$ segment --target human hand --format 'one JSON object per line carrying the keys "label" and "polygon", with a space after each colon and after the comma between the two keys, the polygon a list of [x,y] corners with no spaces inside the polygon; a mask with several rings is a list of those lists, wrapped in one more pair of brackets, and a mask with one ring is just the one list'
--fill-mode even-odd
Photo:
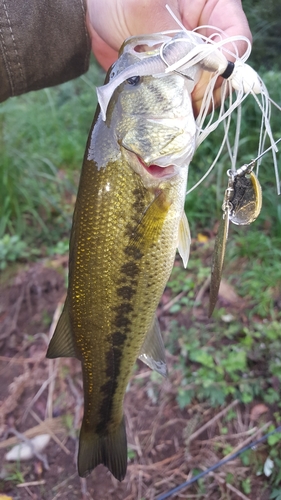
{"label": "human hand", "polygon": [[[92,50],[96,58],[103,68],[107,70],[117,58],[119,49],[125,39],[134,35],[154,33],[171,29],[179,29],[179,27],[168,12],[165,6],[167,2],[175,15],[187,29],[191,30],[202,25],[212,25],[224,31],[227,36],[240,35],[245,36],[251,40],[251,34],[246,17],[242,9],[241,0],[87,0],[88,5],[87,20],[88,30],[91,38]],[[204,73],[196,86],[192,95],[194,112],[196,116],[199,112],[205,89],[209,79],[209,74]],[[237,42],[238,53],[242,55],[246,47],[245,42]],[[220,91],[217,87],[214,98],[219,103]],[[208,37],[211,33],[211,29],[202,33]]]}

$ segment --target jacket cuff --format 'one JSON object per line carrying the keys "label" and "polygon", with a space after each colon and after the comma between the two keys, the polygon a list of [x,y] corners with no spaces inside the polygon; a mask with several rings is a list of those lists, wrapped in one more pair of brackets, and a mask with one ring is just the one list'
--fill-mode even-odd
{"label": "jacket cuff", "polygon": [[0,4],[0,102],[9,97],[21,94],[30,91],[59,84],[77,77],[87,71],[89,65],[90,47],[90,40],[87,32],[85,20],[86,16],[86,0],[26,0],[22,3],[18,0],[4,0]]}

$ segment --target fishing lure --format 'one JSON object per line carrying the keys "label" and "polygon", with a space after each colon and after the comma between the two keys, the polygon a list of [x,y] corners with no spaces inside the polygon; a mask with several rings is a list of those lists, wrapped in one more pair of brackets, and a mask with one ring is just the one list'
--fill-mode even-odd
{"label": "fishing lure", "polygon": [[[208,170],[194,186],[188,189],[186,195],[196,188],[209,174],[216,164],[225,145],[227,145],[232,170],[235,170],[238,150],[242,116],[241,107],[244,100],[250,95],[254,98],[261,112],[262,116],[258,149],[258,156],[263,152],[266,139],[268,136],[271,146],[278,194],[280,194],[280,182],[276,157],[277,149],[270,125],[271,104],[281,109],[269,96],[266,86],[255,70],[249,66],[246,62],[251,52],[251,43],[245,36],[237,36],[227,37],[223,31],[215,27],[209,26],[201,26],[192,31],[187,30],[176,17],[168,5],[165,6],[179,26],[180,30],[171,30],[151,35],[143,35],[126,39],[120,51],[133,55],[136,59],[135,63],[115,72],[113,68],[109,82],[105,85],[96,89],[103,120],[105,120],[108,106],[116,88],[122,83],[135,77],[152,76],[159,79],[166,74],[177,72],[187,77],[190,95],[200,79],[203,71],[210,72],[210,79],[205,91],[199,114],[196,119],[196,133],[193,154],[210,133],[223,123],[224,127],[224,134],[218,153]],[[223,77],[224,81],[221,86],[221,103],[216,115],[213,93],[218,77]],[[232,117],[235,110],[237,110],[236,139],[232,150],[228,138],[228,133]],[[237,41],[244,41],[248,47],[240,58],[236,46]],[[213,34],[207,37],[198,32],[204,28],[212,29]]]}
{"label": "fishing lure", "polygon": [[236,171],[229,170],[227,173],[229,177],[228,186],[225,192],[223,206],[222,204],[223,215],[215,242],[211,274],[210,292],[209,313],[209,317],[212,315],[218,296],[225,254],[226,244],[228,238],[229,222],[239,225],[247,225],[252,223],[258,216],[260,212],[262,203],[262,193],[260,184],[256,176],[252,171],[254,163],[243,166]]}
{"label": "fishing lure", "polygon": [[[235,171],[230,169],[227,173],[229,179],[227,188],[225,192],[222,208],[223,212],[223,216],[220,223],[218,233],[216,238],[211,269],[210,297],[209,302],[209,317],[211,316],[215,307],[217,301],[222,273],[229,228],[229,222],[238,225],[248,225],[255,221],[260,213],[262,205],[262,189],[259,181],[253,170],[258,160],[272,148],[270,147],[254,160]],[[281,139],[275,142],[276,145]]]}

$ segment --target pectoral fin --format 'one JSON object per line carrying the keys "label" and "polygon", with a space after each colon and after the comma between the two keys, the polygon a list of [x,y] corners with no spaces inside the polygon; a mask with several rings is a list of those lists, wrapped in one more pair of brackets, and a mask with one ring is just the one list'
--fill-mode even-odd
{"label": "pectoral fin", "polygon": [[139,359],[140,359],[152,369],[156,371],[166,378],[167,374],[167,367],[165,357],[165,349],[160,329],[159,323],[156,316],[154,322],[145,339],[142,347],[140,351]]}
{"label": "pectoral fin", "polygon": [[172,203],[169,199],[165,190],[159,190],[154,199],[149,206],[148,206],[136,228],[135,234],[132,240],[136,242],[136,245],[140,245],[140,241],[144,247],[150,247],[155,244],[158,240],[163,228],[167,215]]}
{"label": "pectoral fin", "polygon": [[52,338],[49,345],[46,356],[47,358],[68,357],[76,357],[75,347],[74,344],[69,321],[68,304],[68,300],[66,299],[63,310]]}
{"label": "pectoral fin", "polygon": [[183,264],[186,269],[187,265],[189,258],[191,241],[191,237],[189,225],[185,212],[183,212],[182,218],[181,218],[179,226],[178,248],[179,253],[183,261]]}

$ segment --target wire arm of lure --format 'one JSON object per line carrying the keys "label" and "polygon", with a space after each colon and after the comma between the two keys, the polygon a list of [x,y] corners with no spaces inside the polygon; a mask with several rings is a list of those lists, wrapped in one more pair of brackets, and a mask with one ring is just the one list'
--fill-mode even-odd
{"label": "wire arm of lure", "polygon": [[277,152],[278,150],[277,145],[281,140],[281,138],[278,139],[278,140],[274,142],[274,144],[269,147],[261,153],[254,159],[246,165],[244,166],[249,167],[253,166],[252,167],[252,170],[255,164],[259,160],[267,153],[273,149]]}

